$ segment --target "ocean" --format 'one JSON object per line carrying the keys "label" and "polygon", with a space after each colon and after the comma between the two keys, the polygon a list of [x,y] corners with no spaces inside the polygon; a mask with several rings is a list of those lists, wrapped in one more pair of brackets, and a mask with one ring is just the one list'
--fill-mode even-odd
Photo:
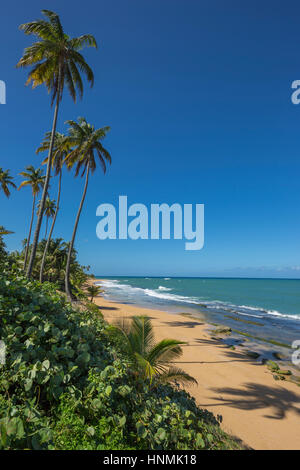
{"label": "ocean", "polygon": [[103,280],[102,284],[105,291],[104,297],[110,300],[179,313],[191,313],[213,323],[223,324],[245,333],[290,345],[293,340],[300,340],[300,279],[263,279],[229,278],[206,278],[116,277],[103,278],[99,276]]}

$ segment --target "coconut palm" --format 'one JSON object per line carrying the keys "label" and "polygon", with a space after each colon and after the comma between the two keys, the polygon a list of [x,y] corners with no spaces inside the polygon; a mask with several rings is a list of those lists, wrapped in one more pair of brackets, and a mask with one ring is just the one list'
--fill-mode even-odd
{"label": "coconut palm", "polygon": [[0,236],[11,234],[15,233],[12,231],[10,231],[0,227]]}
{"label": "coconut palm", "polygon": [[[56,208],[49,234],[46,244],[40,267],[40,282],[43,282],[43,274],[45,262],[46,257],[56,220],[59,209],[60,200],[61,192],[62,170],[64,160],[68,153],[71,149],[70,144],[66,136],[62,133],[56,132],[54,140],[52,158],[52,169],[54,169],[56,177],[58,175],[58,190],[56,204]],[[41,145],[36,152],[37,154],[44,151],[49,150],[51,141],[51,132],[47,132],[43,141]],[[43,165],[49,161],[47,157],[43,162]]]}
{"label": "coconut palm", "polygon": [[[46,216],[45,235],[45,239],[47,238],[48,226],[48,224],[49,218],[53,218],[55,214],[56,208],[56,201],[49,198],[49,196],[47,196],[44,207],[44,215]],[[39,201],[38,206],[38,212],[40,212],[41,208],[41,201]]]}
{"label": "coconut palm", "polygon": [[3,170],[0,166],[0,187],[6,196],[9,197],[11,193],[10,194],[10,190],[9,186],[16,188],[16,186],[14,182],[12,181],[13,179],[13,177],[9,175],[10,171],[11,170]]}
{"label": "coconut palm", "polygon": [[105,174],[107,162],[111,164],[111,157],[109,153],[103,146],[101,142],[105,137],[110,128],[106,127],[97,129],[92,125],[87,122],[85,118],[79,118],[78,123],[71,120],[66,122],[70,125],[69,132],[69,139],[73,149],[66,158],[67,167],[71,168],[76,165],[75,177],[81,172],[81,177],[85,176],[85,183],[81,200],[75,221],[73,232],[70,244],[66,268],[65,283],[65,287],[68,298],[71,300],[71,293],[69,280],[71,256],[74,244],[78,225],[81,213],[87,190],[90,172],[94,173],[98,160]]}
{"label": "coconut palm", "polygon": [[102,290],[99,286],[93,285],[92,286],[88,286],[87,289],[86,289],[91,298],[90,299],[91,302],[93,302],[94,298],[99,295],[102,291]]}
{"label": "coconut palm", "polygon": [[87,34],[74,38],[70,38],[64,31],[59,16],[54,12],[47,10],[41,10],[46,19],[34,21],[20,25],[20,29],[28,35],[34,34],[38,39],[34,44],[26,48],[23,55],[19,61],[16,67],[23,67],[32,66],[26,84],[32,83],[33,89],[39,85],[44,84],[52,96],[51,101],[51,106],[55,101],[55,107],[50,141],[46,176],[41,201],[30,258],[27,270],[27,277],[31,276],[34,261],[39,237],[47,194],[51,171],[52,154],[59,106],[63,93],[65,83],[74,101],[78,93],[82,98],[83,90],[83,85],[81,73],[85,75],[89,83],[93,85],[94,78],[92,70],[86,62],[79,50],[86,46],[97,47],[96,41],[92,35]]}
{"label": "coconut palm", "polygon": [[35,168],[31,165],[26,167],[26,171],[21,172],[20,175],[24,177],[25,179],[20,185],[18,189],[19,191],[23,187],[30,186],[32,190],[33,199],[30,226],[25,250],[24,267],[25,271],[26,267],[30,243],[32,228],[33,221],[36,201],[36,197],[42,187],[44,183],[45,177],[41,169],[39,168]]}
{"label": "coconut palm", "polygon": [[152,385],[156,385],[163,382],[193,383],[197,383],[195,379],[182,370],[172,365],[174,361],[182,355],[182,350],[181,346],[187,343],[171,339],[165,339],[155,344],[153,328],[150,318],[146,316],[134,316],[130,322],[123,320],[117,322],[111,327],[111,331],[114,335],[119,334],[123,346],[131,362],[131,366],[137,374]]}

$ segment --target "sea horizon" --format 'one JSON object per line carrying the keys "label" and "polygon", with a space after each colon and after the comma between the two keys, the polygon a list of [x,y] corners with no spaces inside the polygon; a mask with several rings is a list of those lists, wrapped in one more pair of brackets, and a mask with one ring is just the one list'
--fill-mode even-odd
{"label": "sea horizon", "polygon": [[293,341],[298,339],[300,334],[300,292],[299,285],[300,279],[258,278],[246,278],[155,276],[96,276],[96,279],[102,279],[101,284],[104,290],[104,298],[117,302],[131,304],[146,308],[152,308],[174,313],[189,313],[203,318],[208,322],[222,324],[250,335],[257,336],[273,341],[277,341],[289,347]]}

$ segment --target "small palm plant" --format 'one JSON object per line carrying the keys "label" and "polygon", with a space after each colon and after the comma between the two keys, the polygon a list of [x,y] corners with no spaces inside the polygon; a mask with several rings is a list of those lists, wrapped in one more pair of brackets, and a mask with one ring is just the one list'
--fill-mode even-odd
{"label": "small palm plant", "polygon": [[134,316],[130,323],[124,320],[116,322],[111,328],[113,335],[118,334],[122,344],[131,362],[132,367],[137,374],[153,386],[163,382],[175,382],[184,384],[197,383],[195,379],[181,369],[172,365],[174,360],[178,359],[182,354],[182,350],[181,345],[187,344],[185,342],[174,340],[176,339],[164,339],[155,344],[153,328],[150,318],[146,316]]}
{"label": "small palm plant", "polygon": [[3,170],[0,166],[0,188],[4,193],[7,196],[5,197],[9,197],[10,195],[10,190],[9,186],[16,188],[16,186],[14,182],[11,180],[14,179],[10,176],[9,171],[10,170]]}
{"label": "small palm plant", "polygon": [[99,295],[102,291],[102,290],[99,286],[93,285],[92,286],[88,286],[86,290],[90,297],[90,301],[93,302],[94,298]]}

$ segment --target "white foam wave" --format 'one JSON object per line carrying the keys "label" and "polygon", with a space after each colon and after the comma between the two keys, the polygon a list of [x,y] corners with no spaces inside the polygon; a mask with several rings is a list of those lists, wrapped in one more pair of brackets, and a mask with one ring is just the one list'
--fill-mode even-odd
{"label": "white foam wave", "polygon": [[[198,305],[198,304],[205,305],[207,309],[215,310],[234,311],[232,312],[238,315],[260,318],[266,318],[270,317],[287,318],[285,319],[300,321],[300,315],[295,315],[278,312],[277,310],[267,310],[260,307],[256,307],[244,305],[237,305],[222,301],[216,300],[203,300],[199,297],[192,297],[168,293],[173,288],[168,288],[164,286],[159,286],[157,290],[134,287],[128,284],[121,284],[119,280],[107,279],[95,284],[100,285],[112,293],[120,291],[124,291],[127,296],[131,294],[135,296],[139,295],[151,297],[163,300]],[[164,278],[165,280],[169,280],[171,278]]]}

